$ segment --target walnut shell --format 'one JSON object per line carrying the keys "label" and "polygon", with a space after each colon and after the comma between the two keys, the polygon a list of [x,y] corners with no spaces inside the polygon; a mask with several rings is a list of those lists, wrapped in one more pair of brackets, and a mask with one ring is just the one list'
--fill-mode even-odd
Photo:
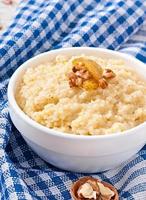
{"label": "walnut shell", "polygon": [[[105,187],[107,187],[112,190],[115,194],[114,197],[111,198],[111,200],[119,200],[119,196],[117,191],[115,187],[110,184],[106,182],[101,181],[98,179],[88,176],[86,177],[80,178],[79,180],[74,183],[73,184],[70,190],[71,195],[73,200],[92,200],[90,199],[78,197],[78,193],[77,193],[79,188],[85,183],[89,181],[93,182],[93,185],[98,182],[102,183]],[[97,200],[98,200],[102,199],[100,197],[98,198],[97,196]],[[97,188],[97,192],[99,190],[98,186]]]}

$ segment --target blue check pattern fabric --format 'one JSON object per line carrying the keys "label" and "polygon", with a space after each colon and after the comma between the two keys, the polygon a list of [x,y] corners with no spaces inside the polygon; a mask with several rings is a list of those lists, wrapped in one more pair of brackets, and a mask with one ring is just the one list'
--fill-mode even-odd
{"label": "blue check pattern fabric", "polygon": [[[42,52],[62,47],[79,46],[88,46],[108,48],[131,54],[146,63],[146,0],[140,0],[78,0],[21,0],[17,9],[16,15],[13,21],[6,31],[0,37],[0,192],[0,200],[70,200],[71,198],[69,191],[71,184],[79,178],[86,174],[68,172],[61,170],[45,162],[28,147],[21,135],[16,129],[11,122],[8,112],[7,95],[6,95],[9,79],[15,70],[24,62],[28,59]],[[121,200],[146,200],[146,145],[141,151],[124,164],[115,169],[100,173],[90,174],[93,176],[99,178],[112,184],[118,189]]]}

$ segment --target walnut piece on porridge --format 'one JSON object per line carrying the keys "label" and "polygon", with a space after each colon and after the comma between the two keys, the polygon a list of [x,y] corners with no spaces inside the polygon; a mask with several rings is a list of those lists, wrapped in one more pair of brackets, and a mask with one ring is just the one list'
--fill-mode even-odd
{"label": "walnut piece on porridge", "polygon": [[77,58],[73,59],[72,63],[73,67],[72,68],[72,72],[68,73],[69,83],[70,87],[78,87],[83,88],[86,90],[94,90],[98,88],[99,87],[103,89],[105,89],[108,85],[108,80],[113,78],[115,77],[115,73],[110,69],[106,69],[103,71],[102,67],[96,62],[93,60],[82,57]]}
{"label": "walnut piece on porridge", "polygon": [[99,78],[99,87],[102,87],[100,88],[105,89],[108,85],[108,83],[105,78],[101,78],[100,80]]}
{"label": "walnut piece on porridge", "polygon": [[74,200],[109,200],[119,200],[118,192],[117,191],[115,187],[108,183],[104,182],[101,181],[95,178],[88,176],[86,177],[81,178],[73,184],[70,191],[71,191],[71,195],[73,199]]}
{"label": "walnut piece on porridge", "polygon": [[106,79],[111,79],[115,77],[116,76],[114,72],[110,69],[105,69],[103,73],[102,77]]}

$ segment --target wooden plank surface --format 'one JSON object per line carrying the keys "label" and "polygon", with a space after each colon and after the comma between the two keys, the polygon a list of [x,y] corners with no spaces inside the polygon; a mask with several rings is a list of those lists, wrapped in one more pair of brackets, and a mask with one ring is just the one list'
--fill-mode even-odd
{"label": "wooden plank surface", "polygon": [[13,3],[10,5],[5,4],[3,1],[4,0],[0,0],[0,27],[2,27],[0,31],[1,34],[11,22],[11,20],[12,20],[15,13],[15,10],[17,6],[18,2],[18,0],[13,0]]}

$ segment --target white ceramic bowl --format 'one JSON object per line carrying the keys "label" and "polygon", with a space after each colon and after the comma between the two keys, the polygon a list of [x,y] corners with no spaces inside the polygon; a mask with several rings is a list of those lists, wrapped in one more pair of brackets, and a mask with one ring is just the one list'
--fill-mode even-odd
{"label": "white ceramic bowl", "polygon": [[117,167],[119,165],[128,159],[135,154],[143,147],[146,142],[146,122],[136,127],[121,133],[111,134],[113,135],[89,136],[85,136],[71,135],[50,129],[39,124],[28,117],[19,107],[15,99],[15,95],[17,87],[26,68],[33,66],[38,66],[38,65],[49,61],[55,58],[59,54],[63,54],[69,56],[83,54],[88,55],[92,55],[101,57],[106,58],[119,58],[125,60],[126,64],[134,68],[146,78],[146,66],[141,62],[131,56],[114,51],[99,48],[79,47],[74,48],[68,48],[50,51],[39,55],[29,60],[20,66],[15,72],[11,78],[9,84],[8,88],[8,92],[9,110],[12,121],[16,127],[20,132],[27,143],[39,156],[48,162],[62,169],[78,172],[85,172],[89,173],[94,172],[98,172]]}

